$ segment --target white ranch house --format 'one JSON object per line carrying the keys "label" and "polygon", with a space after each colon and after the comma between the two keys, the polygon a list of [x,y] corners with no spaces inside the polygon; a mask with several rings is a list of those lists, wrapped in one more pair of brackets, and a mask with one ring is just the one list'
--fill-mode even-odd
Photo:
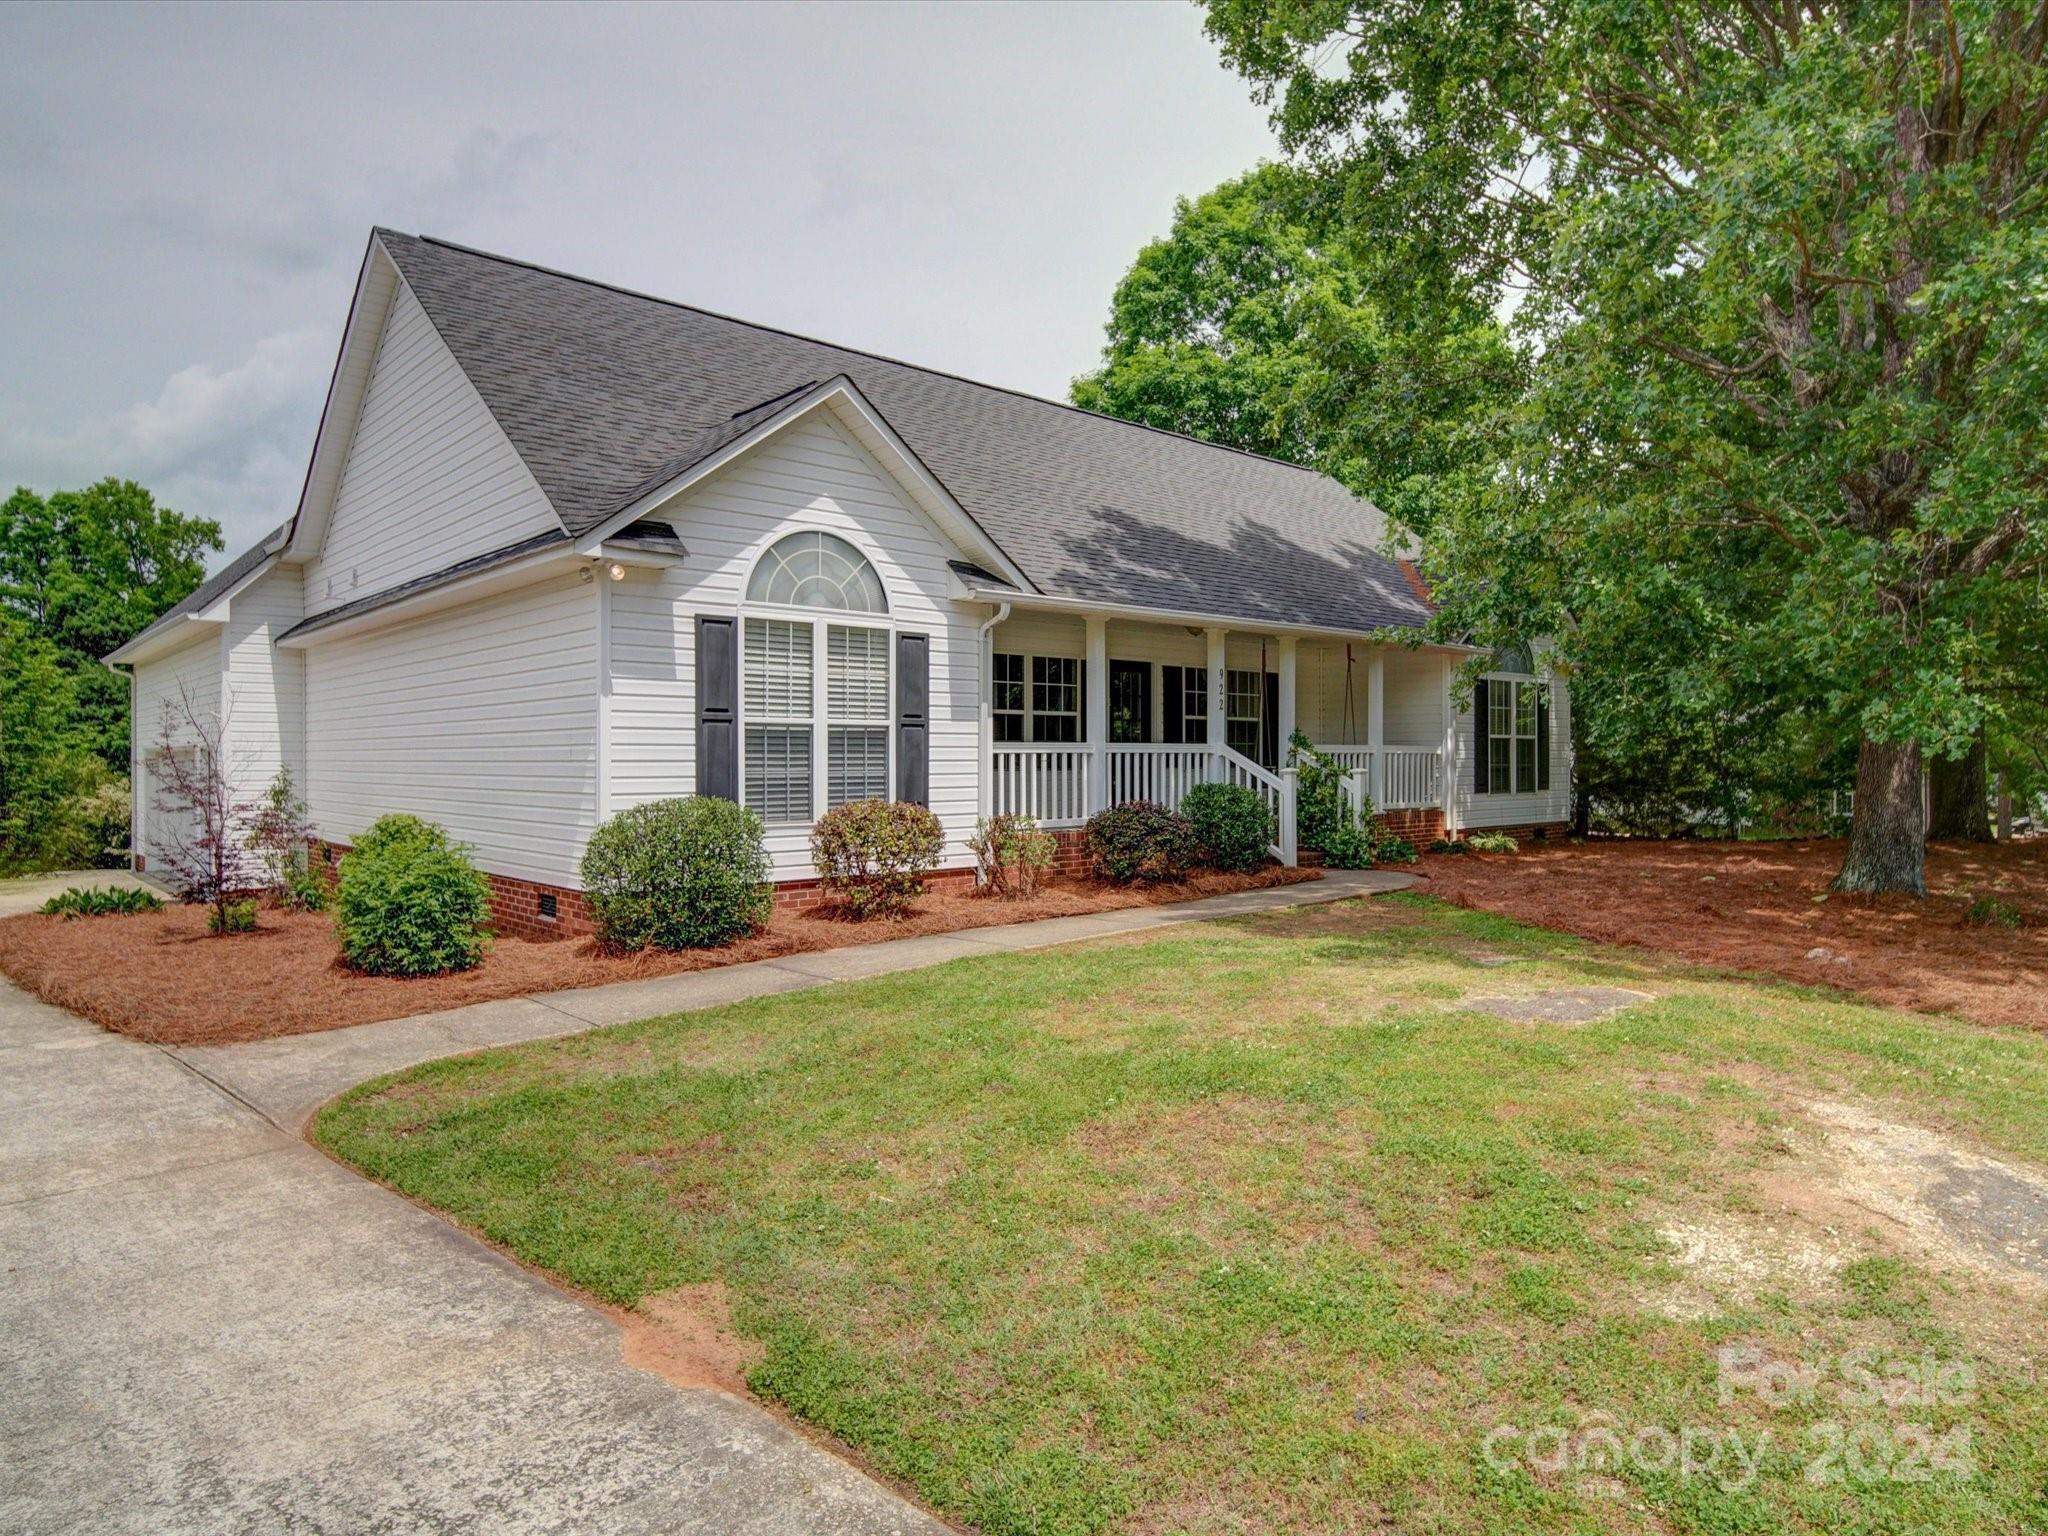
{"label": "white ranch house", "polygon": [[289,764],[325,841],[344,847],[380,814],[412,811],[468,841],[502,893],[531,887],[541,923],[573,910],[582,847],[598,822],[630,804],[691,793],[725,794],[762,813],[777,881],[808,882],[810,825],[831,805],[880,794],[929,804],[946,827],[946,867],[966,871],[976,818],[1011,811],[1074,828],[1099,807],[1139,797],[1168,802],[1207,779],[1251,785],[1275,808],[1275,856],[1295,860],[1288,740],[1297,728],[1352,769],[1354,789],[1411,832],[1563,823],[1570,785],[1568,692],[1527,657],[1504,660],[1462,710],[1451,685],[1469,650],[1415,643],[1431,611],[1413,564],[1388,556],[1380,512],[1326,478],[1298,468],[447,244],[379,229],[370,239],[299,505],[287,522],[108,659],[133,670],[137,863],[145,865],[167,836],[145,766],[168,700],[183,694],[224,720],[230,756],[251,795]]}

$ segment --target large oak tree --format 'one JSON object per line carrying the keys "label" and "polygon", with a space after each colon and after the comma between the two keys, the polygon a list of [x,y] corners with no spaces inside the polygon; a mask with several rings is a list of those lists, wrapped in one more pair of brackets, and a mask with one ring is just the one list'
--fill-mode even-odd
{"label": "large oak tree", "polygon": [[1437,260],[1518,296],[1517,325],[1541,357],[1531,389],[1488,435],[1496,450],[1430,527],[1442,589],[1473,625],[1557,626],[1569,642],[1651,590],[1699,617],[1695,653],[1671,658],[1699,678],[1836,725],[1860,743],[1854,825],[1839,885],[1862,891],[1923,890],[1922,757],[1954,757],[2010,722],[2012,658],[2042,654],[2048,378],[2047,10],[1996,5],[1662,4],[1639,0],[1347,3],[1343,0],[1208,0],[1209,27],[1230,62],[1266,93],[1289,149],[1346,185],[1346,205],[1377,227],[1424,231]]}

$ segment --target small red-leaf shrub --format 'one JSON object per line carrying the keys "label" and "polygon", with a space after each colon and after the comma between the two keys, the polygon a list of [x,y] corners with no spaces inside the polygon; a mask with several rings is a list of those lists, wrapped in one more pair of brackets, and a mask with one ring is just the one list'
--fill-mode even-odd
{"label": "small red-leaf shrub", "polygon": [[813,861],[824,885],[855,918],[902,914],[925,889],[925,877],[937,866],[945,844],[941,822],[929,809],[912,804],[871,799],[851,802],[831,810],[815,824],[811,842]]}
{"label": "small red-leaf shrub", "polygon": [[1083,840],[1090,863],[1098,878],[1117,884],[1173,882],[1184,879],[1197,860],[1197,846],[1192,826],[1184,815],[1150,801],[1133,801],[1099,812],[1086,823]]}
{"label": "small red-leaf shrub", "polygon": [[1052,833],[1039,829],[1033,817],[1016,814],[999,814],[983,819],[967,842],[976,859],[982,887],[990,893],[1007,898],[1027,899],[1035,894],[1054,861],[1057,845]]}

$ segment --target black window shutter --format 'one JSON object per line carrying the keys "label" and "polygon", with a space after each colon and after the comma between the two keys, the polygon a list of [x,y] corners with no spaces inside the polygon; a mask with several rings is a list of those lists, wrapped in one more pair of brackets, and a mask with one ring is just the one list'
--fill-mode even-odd
{"label": "black window shutter", "polygon": [[1183,669],[1178,666],[1163,666],[1161,672],[1164,711],[1163,718],[1165,743],[1178,744],[1185,740],[1184,714],[1185,701]]}
{"label": "black window shutter", "polygon": [[896,638],[897,756],[898,800],[927,806],[929,799],[929,637],[923,633],[899,632]]}
{"label": "black window shutter", "polygon": [[1548,684],[1537,685],[1537,738],[1537,790],[1547,792],[1550,787],[1550,704],[1551,690]]}
{"label": "black window shutter", "polygon": [[738,686],[737,619],[699,615],[696,621],[697,698],[696,793],[738,801],[737,690]]}
{"label": "black window shutter", "polygon": [[1474,701],[1474,736],[1475,762],[1473,784],[1474,793],[1488,792],[1490,747],[1489,740],[1489,683],[1482,678],[1475,684]]}
{"label": "black window shutter", "polygon": [[1078,717],[1076,723],[1076,740],[1084,742],[1088,740],[1088,723],[1089,715],[1087,698],[1088,678],[1087,664],[1085,660],[1077,660],[1076,664]]}

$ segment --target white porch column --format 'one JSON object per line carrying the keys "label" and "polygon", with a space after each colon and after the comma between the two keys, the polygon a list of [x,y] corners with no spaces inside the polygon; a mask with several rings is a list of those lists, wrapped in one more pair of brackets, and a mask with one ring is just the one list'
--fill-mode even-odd
{"label": "white porch column", "polygon": [[1290,761],[1290,742],[1296,729],[1297,713],[1297,658],[1298,636],[1281,636],[1279,643],[1278,701],[1277,735],[1278,739],[1278,757],[1276,766],[1284,768]]}
{"label": "white porch column", "polygon": [[1455,836],[1457,828],[1457,794],[1459,777],[1457,715],[1451,699],[1457,664],[1453,656],[1447,654],[1442,657],[1440,703],[1443,725],[1441,749],[1441,771],[1442,811],[1445,837]]}
{"label": "white porch column", "polygon": [[1085,619],[1086,643],[1085,710],[1084,734],[1090,750],[1088,761],[1088,815],[1104,809],[1107,803],[1108,694],[1109,684],[1105,617],[1089,614]]}
{"label": "white porch column", "polygon": [[1226,629],[1211,627],[1206,630],[1208,701],[1207,740],[1213,755],[1225,746],[1227,713],[1225,676],[1226,664]]}
{"label": "white porch column", "polygon": [[979,680],[979,711],[977,788],[977,817],[986,820],[993,812],[993,664],[996,618],[982,625],[980,653],[978,658]]}
{"label": "white porch column", "polygon": [[1369,667],[1369,692],[1367,704],[1367,744],[1370,750],[1370,793],[1376,810],[1384,811],[1385,771],[1384,717],[1385,661],[1383,649],[1376,647],[1372,652]]}

